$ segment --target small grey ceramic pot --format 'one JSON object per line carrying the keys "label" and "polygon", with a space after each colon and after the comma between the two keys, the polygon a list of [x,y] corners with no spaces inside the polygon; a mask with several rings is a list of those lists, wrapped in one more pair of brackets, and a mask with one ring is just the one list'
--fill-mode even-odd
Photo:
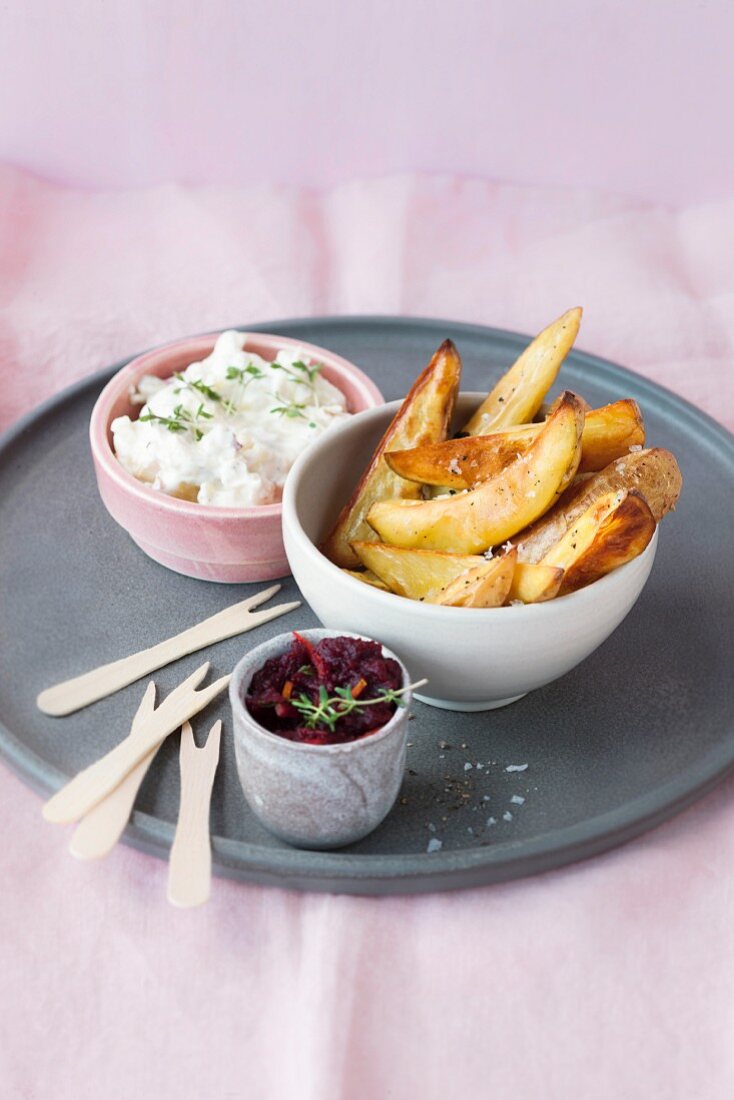
{"label": "small grey ceramic pot", "polygon": [[[324,849],[340,847],[362,839],[382,822],[395,802],[403,778],[411,692],[404,693],[405,706],[399,707],[389,722],[373,733],[354,741],[324,746],[294,742],[263,729],[248,712],[244,701],[253,675],[269,659],[289,649],[293,634],[285,632],[253,649],[235,666],[229,689],[232,709],[237,767],[244,794],[252,810],[267,829],[281,839],[297,847]],[[314,643],[326,637],[364,636],[336,630],[314,629],[298,632]],[[410,683],[404,664],[385,646],[383,653],[399,662],[403,676],[403,688]]]}

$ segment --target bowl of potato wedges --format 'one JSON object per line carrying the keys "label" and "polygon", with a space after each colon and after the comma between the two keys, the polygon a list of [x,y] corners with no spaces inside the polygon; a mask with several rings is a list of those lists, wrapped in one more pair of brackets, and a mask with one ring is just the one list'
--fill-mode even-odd
{"label": "bowl of potato wedges", "polygon": [[430,681],[418,698],[446,709],[476,711],[505,705],[567,673],[607,639],[633,607],[653,567],[660,520],[675,507],[683,483],[675,457],[664,448],[646,446],[643,412],[635,401],[624,397],[592,409],[580,394],[565,390],[550,404],[546,398],[579,331],[581,309],[571,309],[541,332],[486,394],[461,392],[461,355],[451,340],[445,340],[403,399],[359,414],[323,437],[297,461],[286,484],[283,503],[284,540],[291,569],[306,600],[324,625],[377,638],[400,654],[411,672]]}

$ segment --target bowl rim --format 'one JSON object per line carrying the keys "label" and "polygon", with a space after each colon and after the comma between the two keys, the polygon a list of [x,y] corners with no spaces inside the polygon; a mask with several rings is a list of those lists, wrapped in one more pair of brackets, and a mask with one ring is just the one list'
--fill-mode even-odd
{"label": "bowl rim", "polygon": [[[355,428],[359,421],[398,409],[403,400],[398,400],[358,412],[350,420],[336,426],[328,436],[323,436],[299,456],[291,469],[285,485],[282,502],[284,527],[288,525],[290,534],[304,554],[320,567],[322,563],[356,592],[360,591],[367,600],[389,601],[389,606],[395,607],[394,600],[401,599],[412,613],[425,619],[467,622],[466,615],[471,614],[470,622],[476,623],[481,618],[502,616],[503,621],[556,614],[562,609],[592,603],[595,598],[594,594],[621,583],[621,579],[631,570],[640,569],[656,553],[660,523],[656,523],[652,537],[642,554],[591,583],[571,593],[545,601],[532,604],[509,605],[492,608],[468,608],[444,606],[407,599],[365,584],[353,577],[329,560],[305,532],[298,516],[295,501],[296,494],[307,470],[308,462],[314,459],[322,445]],[[461,391],[459,396],[483,399],[486,394],[473,391]]]}
{"label": "bowl rim", "polygon": [[[117,458],[108,437],[111,418],[109,406],[142,370],[147,362],[192,349],[192,355],[205,353],[207,348],[212,349],[217,338],[228,329],[222,329],[168,341],[134,356],[115,372],[100,392],[92,410],[89,425],[89,440],[93,458],[108,478],[129,495],[169,512],[201,519],[205,517],[228,520],[282,515],[282,501],[268,504],[237,507],[217,505],[207,505],[182,499],[152,488],[129,473]],[[334,352],[308,342],[259,331],[238,329],[254,342],[269,344],[276,352],[282,348],[302,349],[315,358],[324,357],[325,364],[341,376],[347,375],[358,384],[369,403],[351,416],[380,407],[384,402],[384,397],[374,381],[355,364]]]}
{"label": "bowl rim", "polygon": [[[376,730],[351,740],[334,744],[320,745],[294,741],[276,734],[259,724],[248,710],[241,694],[242,681],[249,670],[251,679],[258,668],[249,668],[261,658],[257,656],[263,648],[271,649],[276,642],[281,648],[269,656],[274,656],[286,649],[287,639],[292,638],[294,630],[273,636],[247,652],[237,663],[232,671],[228,692],[234,720],[235,711],[252,733],[268,743],[277,744],[281,750],[332,756],[359,751],[359,746],[374,744],[395,732],[395,728],[409,715],[413,698],[412,690],[406,691],[403,697],[406,701],[405,706],[398,706],[389,721]],[[319,639],[327,637],[351,637],[374,642],[381,646],[384,655],[395,660],[400,666],[404,688],[410,684],[410,677],[406,666],[396,653],[379,640],[357,632],[320,627],[314,627],[296,631],[299,635],[309,638],[315,636]]]}

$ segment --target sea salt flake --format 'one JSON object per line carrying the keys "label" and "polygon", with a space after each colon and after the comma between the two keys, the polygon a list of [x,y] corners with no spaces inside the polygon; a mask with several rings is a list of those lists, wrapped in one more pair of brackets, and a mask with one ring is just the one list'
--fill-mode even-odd
{"label": "sea salt flake", "polygon": [[464,766],[464,770],[467,771],[471,770],[473,766],[470,762],[466,762]]}
{"label": "sea salt flake", "polygon": [[490,827],[496,824],[496,818],[492,816],[491,816],[487,818],[486,823],[486,827]]}
{"label": "sea salt flake", "polygon": [[512,601],[511,599],[509,606],[524,606],[524,601],[523,601],[519,599],[513,599]]}
{"label": "sea salt flake", "polygon": [[513,795],[510,800],[510,802],[518,805],[522,805],[525,801],[525,797],[518,795]]}
{"label": "sea salt flake", "polygon": [[633,453],[642,451],[643,447],[639,444],[635,444],[637,445],[630,445],[629,447],[629,451]]}
{"label": "sea salt flake", "polygon": [[483,796],[483,801],[488,802],[486,801],[490,801],[490,795],[486,794],[484,795]]}
{"label": "sea salt flake", "polygon": [[503,816],[503,820],[510,822],[513,818],[513,814],[509,811],[505,811],[502,816]]}
{"label": "sea salt flake", "polygon": [[455,457],[451,459],[448,465],[448,471],[453,474],[460,476],[461,474],[461,468],[458,461]]}
{"label": "sea salt flake", "polygon": [[515,764],[507,765],[505,769],[506,772],[521,772],[525,771],[528,767],[527,763],[523,764]]}
{"label": "sea salt flake", "polygon": [[429,840],[426,850],[428,854],[435,852],[440,851],[442,847],[442,841],[437,838],[433,837]]}
{"label": "sea salt flake", "polygon": [[427,827],[430,832],[435,833],[436,831],[436,825],[433,823],[428,823]]}
{"label": "sea salt flake", "polygon": [[505,552],[509,552],[513,547],[513,544],[509,540],[504,544],[503,543],[502,548]]}
{"label": "sea salt flake", "polygon": [[483,555],[486,560],[492,560],[493,556],[493,550],[490,546],[486,551],[484,551]]}

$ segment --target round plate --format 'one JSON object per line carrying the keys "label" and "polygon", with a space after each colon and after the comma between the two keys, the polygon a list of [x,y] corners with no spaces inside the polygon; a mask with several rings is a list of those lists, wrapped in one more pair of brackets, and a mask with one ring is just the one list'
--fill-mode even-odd
{"label": "round plate", "polygon": [[[211,817],[215,871],[228,876],[293,888],[357,893],[403,893],[473,886],[537,872],[609,849],[659,823],[709,789],[734,766],[732,715],[732,533],[734,526],[734,440],[722,427],[674,395],[610,363],[575,350],[561,369],[560,386],[577,390],[595,406],[622,397],[635,397],[644,411],[649,443],[673,450],[683,470],[684,488],[677,512],[664,520],[653,574],[632,614],[603,646],[566,677],[500,711],[454,715],[416,703],[404,786],[396,806],[380,829],[358,844],[331,854],[292,849],[270,837],[252,817],[237,782],[227,702],[218,701],[194,723],[201,735],[219,713],[226,721]],[[56,396],[7,433],[0,444],[0,745],[5,760],[44,796],[124,737],[144,686],[139,683],[66,719],[45,718],[34,706],[39,689],[153,644],[264,586],[221,586],[178,576],[146,558],[105,512],[96,491],[87,437],[90,410],[102,386],[120,363]],[[487,390],[528,341],[528,337],[476,326],[429,320],[360,317],[280,321],[251,326],[327,346],[367,370],[389,400],[401,396],[445,336],[455,339],[464,361],[463,389]],[[170,737],[144,782],[126,840],[164,858],[171,844],[179,797],[177,737]],[[210,649],[213,676],[230,671],[245,649],[278,632],[317,624],[306,606],[295,613]],[[194,654],[155,675],[160,692],[167,692],[203,660]],[[276,600],[298,595],[290,580]]]}

